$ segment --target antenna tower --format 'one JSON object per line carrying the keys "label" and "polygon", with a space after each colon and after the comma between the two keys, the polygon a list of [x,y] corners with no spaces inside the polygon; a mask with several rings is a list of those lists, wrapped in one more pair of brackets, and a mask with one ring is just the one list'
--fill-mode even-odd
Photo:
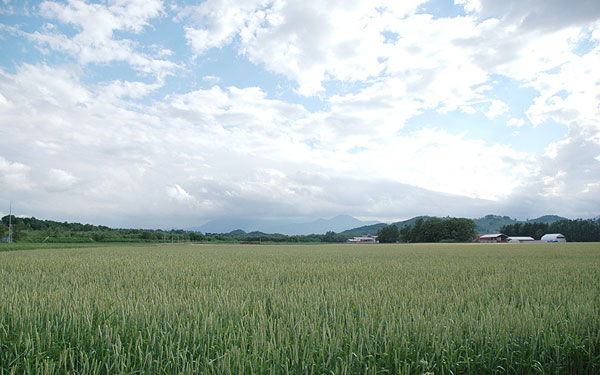
{"label": "antenna tower", "polygon": [[9,229],[8,238],[8,243],[12,243],[12,201],[10,201],[9,212],[9,226],[8,231]]}

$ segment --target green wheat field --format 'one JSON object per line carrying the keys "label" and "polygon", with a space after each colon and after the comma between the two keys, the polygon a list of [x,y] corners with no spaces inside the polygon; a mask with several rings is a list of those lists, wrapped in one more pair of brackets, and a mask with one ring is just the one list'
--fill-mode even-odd
{"label": "green wheat field", "polygon": [[567,243],[561,244],[474,245],[165,245],[48,249],[0,252],[0,374],[443,374],[600,374],[600,243]]}

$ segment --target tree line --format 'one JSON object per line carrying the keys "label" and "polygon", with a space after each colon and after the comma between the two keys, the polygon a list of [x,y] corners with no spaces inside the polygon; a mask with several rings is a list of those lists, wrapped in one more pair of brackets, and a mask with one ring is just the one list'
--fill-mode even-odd
{"label": "tree line", "polygon": [[[63,222],[18,217],[12,215],[13,241],[22,242],[53,242],[58,243],[81,242],[179,242],[183,241],[204,242],[237,242],[260,243],[264,242],[291,243],[325,242],[330,243],[343,243],[353,235],[331,232],[323,234],[295,235],[269,234],[258,232],[247,233],[240,230],[225,234],[219,233],[200,233],[181,230],[117,229],[99,225]],[[413,225],[399,227],[398,223],[387,226],[378,231],[378,240],[383,243],[404,242],[408,243],[425,242],[470,242],[476,237],[476,226],[473,220],[464,218],[443,218],[431,217],[426,219],[418,218]],[[539,240],[546,233],[560,233],[566,236],[568,241],[582,242],[595,241],[600,242],[600,220],[579,220],[562,220],[550,224],[535,222],[517,223],[503,226],[501,232],[510,236],[529,236]],[[0,219],[0,239],[8,236],[9,215]]]}
{"label": "tree line", "polygon": [[531,222],[517,223],[503,226],[501,232],[509,236],[527,236],[532,237],[538,241],[543,235],[551,233],[562,233],[567,239],[567,241],[580,242],[596,242],[600,241],[600,219],[590,220],[577,219],[575,220],[563,220],[554,222],[550,224],[546,223],[537,223]]}
{"label": "tree line", "polygon": [[386,243],[405,242],[409,243],[424,242],[468,242],[473,240],[476,235],[476,225],[473,220],[465,218],[445,218],[432,217],[425,219],[418,218],[413,226],[407,225],[399,229],[395,223],[381,229],[378,233],[378,238],[379,242]]}
{"label": "tree line", "polygon": [[[257,243],[268,242],[285,243],[332,242],[344,242],[352,236],[333,233],[301,235],[269,234],[258,232],[249,233],[239,230],[229,233],[201,233],[182,230],[116,229],[105,226],[98,225],[41,220],[34,217],[28,218],[13,216],[11,218],[13,230],[13,241],[20,242],[78,243],[85,242],[180,242],[184,241],[201,242],[240,242]],[[8,234],[9,215],[5,215],[0,221],[0,239],[6,238]]]}
{"label": "tree line", "polygon": [[[10,219],[12,223],[13,241],[18,242],[39,242],[62,243],[97,242],[165,242],[188,240],[197,241],[204,240],[204,236],[200,233],[191,233],[180,230],[172,230],[168,231],[162,230],[136,229],[116,229],[100,225],[63,222],[48,220],[41,220],[34,217],[17,217],[13,215]],[[8,236],[9,215],[0,218],[0,239]]]}

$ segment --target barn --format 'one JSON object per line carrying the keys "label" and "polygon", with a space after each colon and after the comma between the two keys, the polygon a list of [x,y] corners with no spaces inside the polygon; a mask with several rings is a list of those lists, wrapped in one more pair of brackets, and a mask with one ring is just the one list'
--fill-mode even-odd
{"label": "barn", "polygon": [[567,242],[566,237],[563,235],[559,233],[554,233],[556,234],[544,234],[546,235],[542,236],[541,241],[550,242]]}
{"label": "barn", "polygon": [[506,242],[508,236],[505,235],[501,233],[497,233],[499,234],[491,234],[479,235],[477,238],[477,242],[482,243],[495,243]]}
{"label": "barn", "polygon": [[377,238],[379,236],[373,235],[362,235],[364,236],[355,237],[347,240],[347,243],[354,243],[352,244],[361,243],[361,244],[368,243],[378,243]]}
{"label": "barn", "polygon": [[512,237],[508,237],[507,240],[510,243],[520,243],[531,242],[535,241],[534,238],[526,236],[510,236]]}

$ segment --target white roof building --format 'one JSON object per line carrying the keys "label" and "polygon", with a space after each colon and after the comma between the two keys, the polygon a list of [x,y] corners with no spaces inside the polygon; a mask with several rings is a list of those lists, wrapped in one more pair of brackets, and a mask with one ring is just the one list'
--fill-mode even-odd
{"label": "white roof building", "polygon": [[377,238],[379,236],[373,235],[362,235],[364,236],[355,237],[347,240],[347,243],[378,243]]}
{"label": "white roof building", "polygon": [[512,236],[507,238],[507,241],[511,243],[515,243],[530,242],[535,241],[534,238],[526,236]]}
{"label": "white roof building", "polygon": [[546,235],[542,236],[541,241],[550,242],[567,242],[566,237],[563,235],[559,233],[554,233],[556,234],[544,234]]}

